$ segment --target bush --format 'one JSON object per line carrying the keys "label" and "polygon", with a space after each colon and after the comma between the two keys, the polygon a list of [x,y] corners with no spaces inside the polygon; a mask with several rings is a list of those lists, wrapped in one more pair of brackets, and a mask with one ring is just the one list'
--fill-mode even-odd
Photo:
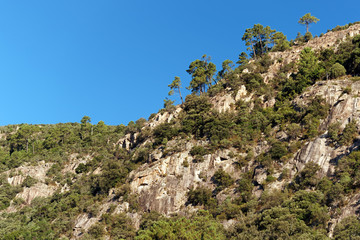
{"label": "bush", "polygon": [[279,160],[288,153],[288,151],[287,147],[284,145],[285,144],[279,141],[275,141],[277,142],[273,143],[271,149],[269,150],[270,156],[271,154],[272,159]]}
{"label": "bush", "polygon": [[303,170],[299,173],[297,175],[294,182],[292,183],[292,187],[297,190],[309,188],[317,186],[317,185],[320,181],[319,176],[318,178],[317,174],[321,167],[317,164],[313,162],[308,162],[305,166]]}
{"label": "bush", "polygon": [[194,206],[202,205],[207,206],[212,205],[213,202],[216,201],[216,200],[212,198],[212,193],[210,189],[203,187],[199,187],[194,190],[190,189],[188,193],[188,204],[192,204]]}
{"label": "bush", "polygon": [[75,170],[76,173],[78,174],[87,172],[89,167],[85,164],[84,163],[80,163],[76,169]]}
{"label": "bush", "polygon": [[154,144],[155,146],[163,144],[170,140],[178,134],[178,131],[172,124],[168,123],[163,123],[159,125],[153,130],[153,134],[155,139]]}
{"label": "bush", "polygon": [[223,240],[227,239],[224,232],[223,226],[212,217],[208,212],[204,211],[200,211],[196,215],[189,219],[182,217],[175,217],[168,219],[161,219],[155,222],[144,230],[140,230],[134,240],[142,240],[155,239],[159,240],[176,239],[212,239]]}
{"label": "bush", "polygon": [[307,42],[312,39],[313,39],[313,37],[311,33],[312,32],[307,32],[304,36],[304,41]]}
{"label": "bush", "polygon": [[21,186],[23,187],[27,187],[29,188],[34,185],[38,182],[37,179],[35,179],[28,175],[24,180]]}
{"label": "bush", "polygon": [[336,226],[334,230],[334,239],[340,240],[353,239],[360,239],[360,222],[356,217],[356,216],[345,217],[340,223],[339,222]]}
{"label": "bush", "polygon": [[336,79],[337,78],[345,75],[346,74],[346,70],[344,66],[339,63],[335,63],[330,69],[330,76],[332,79]]}
{"label": "bush", "polygon": [[282,206],[289,208],[290,212],[296,215],[298,219],[302,220],[309,226],[314,227],[319,226],[324,227],[329,218],[327,207],[325,204],[325,196],[321,192],[317,191],[308,192],[308,191],[301,190],[301,191],[296,192],[294,197],[290,200],[285,202]]}
{"label": "bush", "polygon": [[217,186],[217,190],[220,191],[230,186],[234,183],[234,181],[231,176],[222,169],[218,169],[215,173],[212,178],[212,180]]}
{"label": "bush", "polygon": [[242,79],[245,83],[245,86],[248,91],[252,92],[252,91],[260,89],[260,87],[264,86],[264,84],[263,79],[261,75],[257,73],[245,73],[243,74],[242,75]]}
{"label": "bush", "polygon": [[207,150],[202,146],[198,145],[200,146],[193,146],[189,153],[191,154],[189,155],[196,156],[203,156],[207,154]]}
{"label": "bush", "polygon": [[345,127],[341,136],[340,135],[339,144],[341,145],[345,145],[352,144],[356,137],[358,133],[357,127],[357,123],[356,120],[352,120],[352,121],[348,123]]}

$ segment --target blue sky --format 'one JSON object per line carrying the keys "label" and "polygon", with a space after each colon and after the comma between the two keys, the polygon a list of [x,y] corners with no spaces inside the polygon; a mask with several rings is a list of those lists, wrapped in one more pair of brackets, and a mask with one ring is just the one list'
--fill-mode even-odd
{"label": "blue sky", "polygon": [[65,0],[61,1],[37,0],[5,0],[0,2],[0,66],[1,92],[0,125],[27,123],[31,124],[69,122],[79,122],[84,115],[90,116],[94,124],[101,120],[110,125],[124,124],[142,117],[146,118],[161,108],[169,90],[167,86],[177,75],[182,79],[184,96],[191,77],[185,71],[191,62],[205,54],[210,55],[220,71],[222,61],[229,59],[236,62],[239,54],[246,49],[241,39],[246,28],[250,28],[255,24],[260,23],[282,32],[290,39],[295,38],[297,32],[305,33],[305,27],[297,23],[300,17],[309,12],[320,19],[319,23],[311,25],[310,30],[314,35],[323,33],[337,25],[344,25],[350,22],[360,21],[359,14],[360,3],[354,0],[337,2],[333,1],[232,1],[228,0],[218,1],[191,1],[105,0],[101,1],[83,0]]}

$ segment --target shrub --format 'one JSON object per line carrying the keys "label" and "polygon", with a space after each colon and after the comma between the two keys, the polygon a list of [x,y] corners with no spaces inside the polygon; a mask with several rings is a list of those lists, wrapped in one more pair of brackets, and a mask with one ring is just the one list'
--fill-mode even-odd
{"label": "shrub", "polygon": [[217,190],[221,191],[222,190],[230,186],[234,183],[234,181],[231,176],[222,169],[218,169],[213,176],[212,180],[217,186]]}
{"label": "shrub", "polygon": [[319,176],[318,178],[317,174],[320,169],[320,166],[317,164],[313,162],[308,162],[305,166],[303,170],[295,177],[295,181],[292,183],[292,187],[297,190],[301,189],[305,189],[311,187],[315,187],[320,181]]}
{"label": "shrub", "polygon": [[89,167],[85,164],[84,163],[80,163],[76,169],[75,170],[76,173],[78,174],[87,172]]}
{"label": "shrub", "polygon": [[345,218],[341,221],[341,222],[337,224],[334,230],[334,239],[342,240],[351,239],[360,239],[360,223],[359,219],[356,218],[356,216],[350,216]]}
{"label": "shrub", "polygon": [[38,182],[37,179],[35,179],[28,175],[24,180],[21,186],[23,187],[27,187],[29,188],[34,185]]}
{"label": "shrub", "polygon": [[264,85],[263,79],[261,75],[257,73],[246,73],[242,74],[242,79],[245,83],[245,86],[247,90],[251,92],[255,90],[260,88],[260,87]]}
{"label": "shrub", "polygon": [[191,154],[189,155],[196,156],[203,156],[207,154],[207,150],[202,146],[198,145],[200,146],[193,146],[189,153]]}
{"label": "shrub", "polygon": [[288,153],[287,147],[282,142],[278,141],[276,141],[272,146],[269,152],[272,158],[276,160],[279,160]]}
{"label": "shrub", "polygon": [[345,94],[350,94],[352,90],[350,86],[348,86],[344,88],[342,93]]}
{"label": "shrub", "polygon": [[314,191],[310,192],[302,190],[295,193],[295,196],[291,200],[287,201],[283,205],[284,207],[288,207],[291,213],[297,215],[297,218],[304,221],[307,225],[313,227],[320,226],[324,227],[329,218],[327,207],[325,204],[325,196],[319,191]]}
{"label": "shrub", "polygon": [[101,239],[101,237],[105,234],[105,230],[103,225],[99,224],[94,224],[96,225],[91,226],[88,231],[89,234],[96,239]]}
{"label": "shrub", "polygon": [[345,127],[341,136],[340,135],[339,144],[341,145],[345,145],[352,144],[358,133],[357,128],[357,124],[356,120],[352,120],[352,121],[348,123]]}
{"label": "shrub", "polygon": [[149,226],[145,230],[140,230],[134,240],[142,240],[155,239],[159,240],[176,239],[212,239],[223,240],[227,239],[224,232],[223,226],[212,217],[208,212],[204,211],[200,211],[196,215],[189,219],[182,217],[175,217],[168,219],[162,219],[155,221]]}
{"label": "shrub", "polygon": [[204,205],[206,206],[210,205],[213,200],[212,199],[212,193],[210,189],[203,187],[199,187],[194,190],[192,189],[189,190],[188,195],[188,204],[192,204],[194,206],[200,205]]}
{"label": "shrub", "polygon": [[330,76],[332,79],[336,79],[337,78],[345,75],[346,74],[346,70],[344,66],[339,63],[335,63],[330,69]]}
{"label": "shrub", "polygon": [[165,142],[172,139],[172,138],[178,134],[178,131],[172,124],[168,123],[163,123],[159,125],[153,130],[153,134],[155,139],[154,144],[155,146],[160,145]]}

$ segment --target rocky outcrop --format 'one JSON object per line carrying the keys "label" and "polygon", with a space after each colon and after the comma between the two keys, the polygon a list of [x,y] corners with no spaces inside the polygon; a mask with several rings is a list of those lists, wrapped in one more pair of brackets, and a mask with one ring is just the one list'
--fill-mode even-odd
{"label": "rocky outcrop", "polygon": [[147,122],[144,127],[148,127],[153,128],[157,126],[162,123],[166,122],[170,122],[172,119],[177,118],[178,114],[180,113],[182,109],[181,106],[178,105],[175,110],[170,113],[171,112],[167,112],[161,113],[161,112],[156,114],[154,118]]}
{"label": "rocky outcrop", "polygon": [[[330,106],[329,116],[321,124],[321,129],[326,130],[332,124],[337,122],[340,123],[340,128],[342,129],[353,119],[357,120],[360,116],[360,107],[359,103],[360,97],[360,82],[352,82],[354,81],[343,79],[345,80],[321,81],[309,88],[306,92],[295,99],[295,103],[299,105],[306,105],[316,96],[323,97]],[[329,174],[333,172],[334,164],[340,158],[348,154],[350,150],[345,147],[339,148],[341,147],[336,148],[328,144],[327,132],[326,132],[310,142],[306,143],[304,147],[296,154],[294,161],[297,171],[301,171],[307,162],[311,161],[316,163],[321,167],[324,174]],[[351,90],[351,93],[343,93],[346,87]],[[358,127],[360,130],[360,121],[358,121]]]}
{"label": "rocky outcrop", "polygon": [[41,161],[35,166],[28,166],[28,165],[17,167],[19,168],[13,169],[10,173],[10,171],[5,172],[8,176],[11,175],[11,177],[8,177],[8,180],[9,184],[14,185],[21,185],[24,180],[27,176],[29,176],[39,181],[44,182],[45,182],[47,170],[48,171],[52,165],[52,163],[45,163],[45,161]]}
{"label": "rocky outcrop", "polygon": [[340,42],[346,40],[347,37],[352,37],[356,35],[360,34],[360,24],[355,24],[344,30],[332,32],[328,32],[321,37],[317,37],[311,40],[304,45],[300,46],[293,46],[290,50],[282,52],[270,52],[269,55],[275,62],[273,65],[271,65],[267,73],[263,74],[264,80],[266,82],[275,76],[279,70],[281,66],[296,61],[300,58],[300,53],[304,47],[309,47],[315,50],[319,50],[333,47],[336,49]]}
{"label": "rocky outcrop", "polygon": [[132,193],[137,194],[141,205],[144,211],[149,211],[153,210],[168,215],[179,211],[184,208],[187,200],[187,193],[191,188],[195,188],[199,186],[213,187],[211,178],[217,169],[222,168],[236,178],[240,171],[236,167],[233,163],[237,160],[228,156],[228,152],[220,151],[213,154],[205,155],[203,161],[199,162],[193,162],[194,158],[188,153],[196,142],[185,142],[183,151],[163,158],[156,162],[143,165],[139,170],[132,172],[130,185]]}
{"label": "rocky outcrop", "polygon": [[62,170],[62,173],[66,173],[68,172],[75,173],[75,169],[79,166],[80,163],[85,164],[91,160],[92,158],[93,157],[89,155],[83,156],[78,155],[80,154],[73,154],[69,156],[69,161]]}
{"label": "rocky outcrop", "polygon": [[46,197],[50,196],[54,193],[57,188],[57,185],[49,185],[42,183],[38,183],[33,186],[29,188],[25,187],[23,191],[15,196],[17,197],[15,198],[20,198],[24,200],[26,205],[29,205],[35,198],[40,197]]}
{"label": "rocky outcrop", "polygon": [[234,109],[235,104],[238,100],[242,100],[246,102],[250,101],[252,97],[252,94],[249,94],[244,85],[241,85],[239,90],[237,91],[235,95],[233,95],[231,89],[227,89],[224,94],[215,96],[216,97],[211,98],[211,102],[213,105],[213,109],[214,109],[221,113],[229,110]]}

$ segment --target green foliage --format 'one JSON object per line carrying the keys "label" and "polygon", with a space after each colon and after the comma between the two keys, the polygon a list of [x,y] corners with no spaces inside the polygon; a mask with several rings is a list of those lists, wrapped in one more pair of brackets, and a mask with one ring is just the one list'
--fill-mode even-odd
{"label": "green foliage", "polygon": [[263,55],[257,59],[256,64],[256,72],[263,73],[267,72],[269,68],[274,62],[269,55],[270,54],[265,54]]}
{"label": "green foliage", "polygon": [[212,180],[217,186],[217,191],[220,191],[230,186],[234,183],[234,179],[227,173],[222,169],[218,169],[214,174],[212,178]]}
{"label": "green foliage", "polygon": [[204,96],[199,96],[191,94],[187,96],[185,102],[184,106],[184,110],[186,114],[182,120],[182,125],[181,132],[193,134],[198,137],[204,137],[204,124],[206,123],[206,119],[209,114],[209,111],[212,105],[211,104],[208,97]]}
{"label": "green foliage", "polygon": [[174,101],[171,100],[166,98],[165,100],[164,98],[164,104],[163,106],[166,111],[173,112],[171,111],[175,110]]}
{"label": "green foliage", "polygon": [[276,31],[271,29],[269,26],[264,27],[260,24],[255,24],[252,28],[246,29],[246,30],[242,38],[243,41],[245,41],[245,45],[248,46],[248,51],[252,51],[252,56],[255,58],[264,54],[270,50],[270,46],[272,37],[273,35]]}
{"label": "green foliage", "polygon": [[303,239],[327,239],[326,234],[321,233],[314,230],[308,226],[286,207],[274,207],[264,211],[258,215],[250,215],[237,224],[233,233],[233,239]]}
{"label": "green foliage", "polygon": [[275,32],[272,37],[272,41],[274,42],[274,47],[273,45],[272,51],[284,51],[289,49],[290,48],[290,44],[285,35],[281,32]]}
{"label": "green foliage", "polygon": [[299,219],[304,221],[306,225],[313,227],[318,227],[316,226],[325,227],[326,222],[329,220],[328,210],[325,204],[325,197],[322,193],[317,191],[311,192],[301,190],[301,191],[295,193],[295,195],[292,199],[285,202],[282,206],[289,208],[290,212],[296,215]]}
{"label": "green foliage", "polygon": [[256,90],[264,86],[263,78],[262,78],[260,74],[256,73],[246,73],[242,75],[242,82],[243,80],[247,90],[252,91]]}
{"label": "green foliage", "polygon": [[203,187],[199,187],[195,189],[190,189],[188,193],[188,204],[192,204],[194,206],[202,205],[207,206],[214,206],[212,205],[216,204],[216,200],[213,198],[212,197],[212,193],[210,189]]}
{"label": "green foliage", "polygon": [[99,224],[94,224],[96,225],[91,226],[88,231],[88,232],[90,235],[92,237],[96,239],[101,239],[104,234],[105,234],[105,230],[103,225]]}
{"label": "green foliage", "polygon": [[222,71],[221,69],[218,73],[218,79],[220,80],[226,78],[228,74],[232,72],[233,70],[234,65],[232,61],[227,59],[228,60],[225,60],[222,64]]}
{"label": "green foliage", "polygon": [[304,41],[307,42],[311,40],[312,38],[313,40],[313,37],[311,33],[310,32],[306,32],[304,36]]}
{"label": "green foliage", "polygon": [[346,74],[346,70],[344,66],[343,66],[339,63],[335,63],[330,69],[330,76],[332,79],[336,79],[337,78],[345,75]]}
{"label": "green foliage", "polygon": [[249,202],[252,197],[252,191],[254,186],[252,180],[251,176],[248,174],[244,174],[244,176],[238,180],[237,181],[237,185],[238,185],[236,189],[237,191],[240,195],[238,201],[242,203],[246,203]]}
{"label": "green foliage", "polygon": [[335,122],[337,123],[334,123],[330,125],[329,124],[328,131],[328,135],[330,139],[334,142],[338,142],[340,137],[341,132],[340,127],[341,124],[339,122]]}
{"label": "green foliage", "polygon": [[346,125],[341,135],[340,136],[338,141],[339,145],[347,145],[352,144],[356,137],[358,133],[357,125],[357,121],[353,119],[353,120]]}
{"label": "green foliage", "polygon": [[165,145],[167,141],[170,140],[177,135],[178,131],[172,124],[168,123],[163,123],[159,125],[153,130],[153,135],[155,139],[154,144],[156,146],[165,143]]}
{"label": "green foliage", "polygon": [[76,173],[78,174],[82,173],[86,173],[89,169],[89,166],[83,163],[80,163],[76,169],[75,170]]}
{"label": "green foliage", "polygon": [[26,187],[29,188],[34,185],[38,182],[37,180],[28,175],[24,180],[21,185],[22,187]]}
{"label": "green foliage", "polygon": [[345,191],[348,192],[351,190],[360,186],[360,152],[356,151],[353,152],[347,156],[342,158],[338,161],[338,164],[336,170],[336,176],[339,181],[339,183],[343,186]]}
{"label": "green foliage", "polygon": [[306,32],[309,32],[309,25],[313,23],[317,23],[319,20],[319,19],[313,16],[312,17],[310,13],[308,13],[303,16],[302,16],[298,22],[298,23],[302,24],[306,26]]}
{"label": "green foliage", "polygon": [[320,180],[317,174],[320,169],[319,165],[313,162],[308,162],[305,166],[303,170],[296,176],[293,183],[292,182],[292,187],[297,190],[302,189],[311,188],[317,186]]}
{"label": "green foliage", "polygon": [[211,86],[213,81],[213,77],[216,71],[216,65],[210,62],[211,58],[206,56],[207,55],[203,55],[201,60],[198,59],[194,61],[189,65],[189,69],[185,71],[187,71],[192,77],[192,81],[191,79],[190,85],[187,89],[191,90],[192,92],[199,93],[201,94],[206,92],[206,86]]}
{"label": "green foliage", "polygon": [[248,63],[249,59],[248,61],[248,57],[247,53],[243,52],[239,55],[238,59],[239,59],[236,63],[240,65],[240,66],[244,66]]}
{"label": "green foliage", "polygon": [[164,240],[187,239],[185,240],[206,239],[213,239],[219,240],[226,239],[222,225],[213,219],[211,215],[204,211],[200,211],[198,214],[189,219],[183,217],[181,218],[175,218],[160,220],[157,221],[147,228],[138,232],[138,236],[135,237],[136,240],[149,240],[153,239]]}
{"label": "green foliage", "polygon": [[360,73],[360,36],[358,35],[351,39],[346,40],[348,41],[343,42],[340,44],[336,53],[336,58],[337,62],[338,62],[345,67],[346,71],[348,74],[357,75]]}
{"label": "green foliage", "polygon": [[191,153],[189,154],[193,156],[200,155],[198,156],[203,156],[207,154],[207,151],[203,146],[199,145],[197,146],[193,146],[189,153]]}
{"label": "green foliage", "polygon": [[29,146],[32,146],[36,140],[36,138],[35,133],[39,131],[40,130],[38,126],[32,125],[22,124],[16,132],[8,137],[7,140],[9,142],[10,146],[10,154],[11,154],[15,151],[27,150],[25,151],[29,153]]}
{"label": "green foliage", "polygon": [[353,239],[355,240],[360,239],[360,221],[354,216],[351,216],[344,218],[341,222],[337,224],[334,230],[334,239],[339,240]]}
{"label": "green foliage", "polygon": [[270,154],[273,159],[278,160],[279,160],[288,153],[288,150],[286,146],[281,142],[277,141],[273,143],[271,149],[269,151]]}
{"label": "green foliage", "polygon": [[319,64],[319,63],[318,59],[313,51],[309,47],[305,47],[301,52],[300,55],[300,59],[298,65],[298,73],[296,76],[297,84],[300,86],[296,90],[297,93],[300,93],[303,89],[309,85],[314,83],[319,77],[321,73],[322,69]]}
{"label": "green foliage", "polygon": [[0,210],[2,210],[6,208],[10,205],[10,201],[15,198],[16,194],[20,192],[22,188],[21,187],[13,186],[12,186],[8,183],[5,175],[0,175]]}
{"label": "green foliage", "polygon": [[359,24],[360,22],[352,22],[354,23],[349,23],[343,26],[341,26],[337,25],[336,27],[332,29],[327,31],[328,32],[332,31],[333,32],[339,31],[347,29],[351,26],[357,24]]}
{"label": "green foliage", "polygon": [[176,76],[172,83],[169,85],[167,86],[171,89],[169,93],[167,94],[170,96],[174,94],[174,90],[178,90],[179,94],[179,95],[181,99],[182,104],[184,103],[181,93],[181,82],[180,77],[178,77]]}
{"label": "green foliage", "polygon": [[102,217],[102,221],[105,225],[108,233],[112,239],[133,239],[135,236],[135,230],[131,224],[131,219],[128,218],[125,213],[121,213],[116,215],[104,214]]}

